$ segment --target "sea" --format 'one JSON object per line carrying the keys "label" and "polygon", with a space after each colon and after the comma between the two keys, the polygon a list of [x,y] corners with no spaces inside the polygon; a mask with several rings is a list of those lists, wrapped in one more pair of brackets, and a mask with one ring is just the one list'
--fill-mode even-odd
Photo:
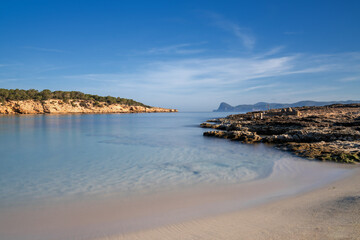
{"label": "sea", "polygon": [[[159,193],[163,193],[185,189],[208,187],[220,188],[267,179],[274,173],[274,167],[284,160],[308,164],[309,169],[322,163],[305,160],[263,144],[249,145],[218,138],[204,137],[203,132],[209,130],[198,127],[201,123],[209,119],[224,117],[230,113],[204,112],[180,112],[176,113],[98,114],[50,115],[17,115],[0,117],[0,211],[8,209],[20,209],[24,207],[74,202],[89,199],[134,198]],[[330,171],[323,173],[325,177],[307,185],[323,184],[322,179],[334,179],[347,173],[348,169],[334,165],[325,167]],[[282,171],[289,171],[287,167],[277,167]],[[0,236],[8,236],[0,231]],[[293,183],[291,192],[294,193]],[[297,190],[302,191],[304,186]]]}

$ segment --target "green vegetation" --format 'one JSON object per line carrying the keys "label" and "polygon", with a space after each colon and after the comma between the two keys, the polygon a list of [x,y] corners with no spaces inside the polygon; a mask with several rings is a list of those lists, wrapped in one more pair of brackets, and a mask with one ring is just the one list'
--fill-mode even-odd
{"label": "green vegetation", "polygon": [[345,152],[341,151],[336,151],[326,146],[324,146],[314,143],[288,143],[288,145],[293,152],[298,155],[304,157],[311,159],[318,159],[324,161],[331,161],[343,163],[356,163],[360,162],[360,157],[358,153]]}
{"label": "green vegetation", "polygon": [[342,153],[337,156],[336,161],[348,163],[352,163],[359,162],[359,155],[358,157],[357,153]]}
{"label": "green vegetation", "polygon": [[43,101],[51,99],[58,99],[62,100],[68,104],[70,99],[81,100],[85,100],[94,101],[96,106],[100,106],[104,105],[99,102],[105,103],[109,105],[114,104],[119,104],[135,106],[142,106],[149,107],[141,103],[130,99],[117,97],[117,98],[110,96],[102,96],[87,94],[77,91],[55,91],[53,92],[47,89],[40,91],[33,89],[28,90],[14,89],[0,89],[0,102],[4,103],[5,101],[16,100],[16,101],[23,100],[30,100]]}

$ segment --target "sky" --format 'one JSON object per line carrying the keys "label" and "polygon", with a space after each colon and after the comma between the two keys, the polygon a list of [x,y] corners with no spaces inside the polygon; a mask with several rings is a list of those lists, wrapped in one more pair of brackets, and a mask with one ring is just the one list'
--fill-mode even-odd
{"label": "sky", "polygon": [[295,1],[209,1],[149,1],[125,1],[74,1],[0,0],[0,88],[77,91],[93,94],[129,98],[154,106],[176,108],[182,111],[210,111],[217,108],[222,101],[232,105],[253,104],[260,101],[286,103],[307,100],[323,101],[332,100],[360,100],[360,1]]}

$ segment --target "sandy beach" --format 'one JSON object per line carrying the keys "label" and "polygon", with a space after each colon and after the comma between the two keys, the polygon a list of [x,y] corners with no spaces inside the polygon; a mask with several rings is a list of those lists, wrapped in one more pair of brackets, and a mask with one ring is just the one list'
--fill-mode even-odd
{"label": "sandy beach", "polygon": [[253,239],[341,239],[360,239],[360,168],[356,167],[350,176],[312,191],[239,211],[228,214],[180,223],[125,235],[102,238],[101,240],[140,239]]}
{"label": "sandy beach", "polygon": [[123,198],[115,197],[107,198],[95,197],[74,201],[61,201],[57,203],[37,204],[21,207],[11,207],[0,210],[0,238],[10,240],[26,239],[31,240],[95,239],[100,240],[135,239],[357,239],[360,227],[360,168],[356,166],[343,165],[298,159],[285,158],[276,162],[271,173],[267,178],[240,184],[231,184],[224,186],[193,187],[189,189],[178,189],[146,195]]}
{"label": "sandy beach", "polygon": [[114,197],[108,199],[94,198],[73,202],[64,202],[3,209],[0,213],[0,239],[21,239],[84,239],[89,240],[146,239],[359,239],[360,219],[360,168],[356,166],[330,164],[313,161],[306,161],[300,158],[296,160],[286,158],[276,162],[272,173],[268,178],[237,185],[216,186],[205,188],[177,189],[173,191],[123,199]]}

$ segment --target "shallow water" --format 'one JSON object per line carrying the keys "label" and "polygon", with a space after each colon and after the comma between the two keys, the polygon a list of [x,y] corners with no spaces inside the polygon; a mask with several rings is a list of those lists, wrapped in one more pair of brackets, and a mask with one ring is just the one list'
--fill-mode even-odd
{"label": "shallow water", "polygon": [[219,139],[202,137],[203,129],[199,128],[199,124],[208,119],[226,115],[222,113],[152,113],[146,114],[77,115],[45,115],[23,116],[6,116],[0,118],[0,146],[1,150],[0,173],[0,206],[19,204],[45,200],[54,200],[100,194],[102,195],[121,194],[125,195],[146,192],[158,191],[181,186],[192,186],[197,184],[222,183],[236,183],[267,177],[275,161],[282,157],[280,152],[261,146],[242,145]]}
{"label": "shallow water", "polygon": [[125,233],[210,215],[233,211],[269,200],[309,190],[334,180],[346,174],[349,170],[340,165],[306,161],[261,144],[247,145],[222,139],[203,137],[202,132],[208,130],[200,128],[199,124],[208,119],[225,116],[227,113],[149,113],[145,114],[67,115],[0,116],[0,238],[13,239],[80,239],[119,233]]}

